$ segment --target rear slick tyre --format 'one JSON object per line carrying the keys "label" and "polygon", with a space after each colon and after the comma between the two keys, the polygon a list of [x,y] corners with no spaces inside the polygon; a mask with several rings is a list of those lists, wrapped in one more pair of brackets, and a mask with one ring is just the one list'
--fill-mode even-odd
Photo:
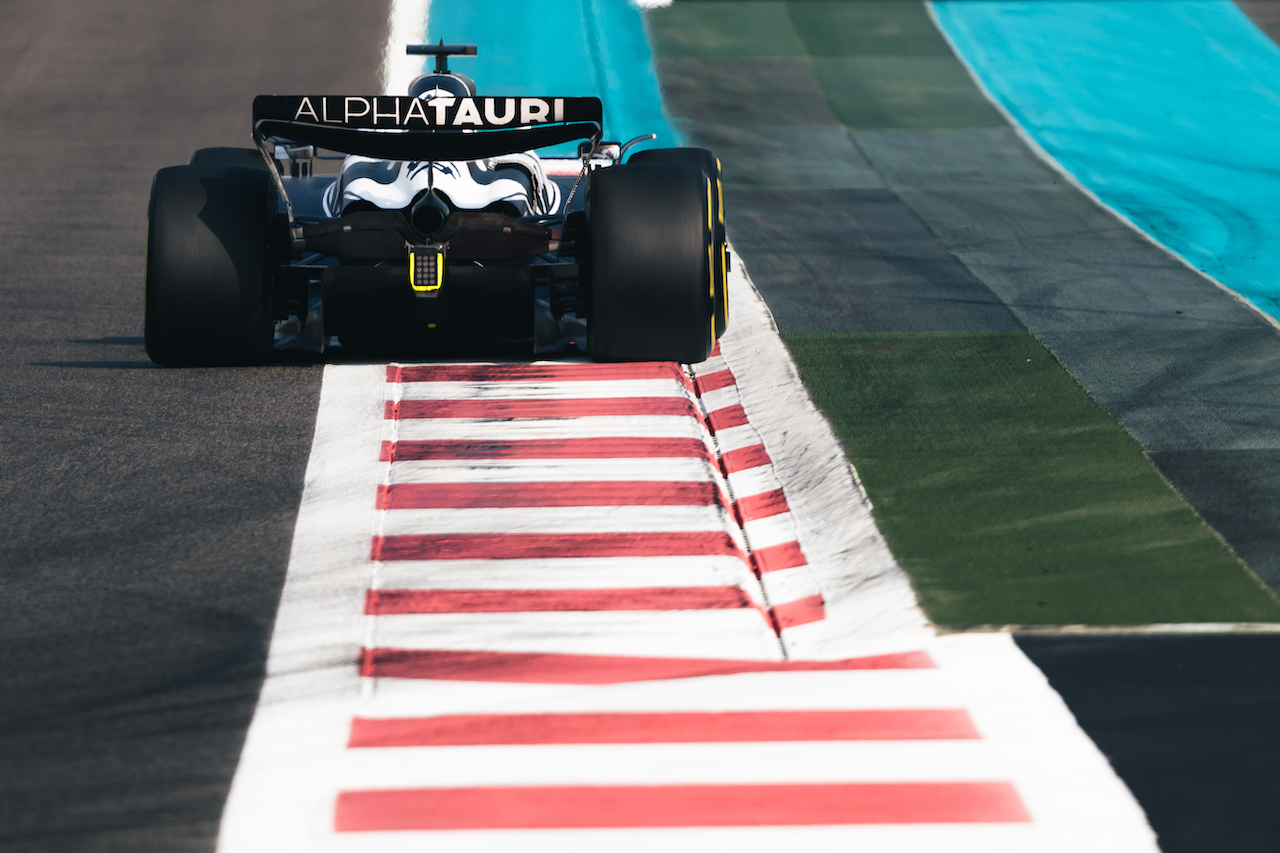
{"label": "rear slick tyre", "polygon": [[721,175],[720,162],[710,150],[698,148],[646,149],[634,154],[627,160],[628,164],[651,164],[671,163],[696,166],[703,170],[712,183],[712,217],[714,225],[713,257],[715,266],[714,325],[712,332],[713,338],[719,338],[727,330],[728,316],[727,275],[728,269],[728,259],[725,222],[723,207],[723,183]]}
{"label": "rear slick tyre", "polygon": [[673,361],[693,364],[707,359],[712,348],[711,326],[713,318],[713,235],[711,183],[700,168],[674,164],[621,165],[591,173],[586,213],[590,250],[588,262],[592,309],[588,326],[588,349],[594,361]]}
{"label": "rear slick tyre", "polygon": [[235,166],[259,170],[268,171],[268,166],[262,154],[258,149],[223,147],[203,148],[195,151],[189,161],[188,166],[221,166],[226,167]]}
{"label": "rear slick tyre", "polygon": [[267,171],[225,166],[179,166],[160,170],[154,179],[148,214],[145,309],[145,346],[150,359],[159,364],[173,366],[262,364],[270,356],[273,334],[270,295],[268,233],[275,214],[275,194]]}

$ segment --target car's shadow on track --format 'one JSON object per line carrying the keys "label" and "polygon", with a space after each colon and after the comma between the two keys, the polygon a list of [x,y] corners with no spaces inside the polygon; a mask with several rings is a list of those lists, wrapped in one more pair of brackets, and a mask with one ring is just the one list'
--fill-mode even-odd
{"label": "car's shadow on track", "polygon": [[89,369],[125,370],[130,369],[152,369],[160,367],[149,361],[64,361],[62,362],[28,362],[30,366]]}
{"label": "car's shadow on track", "polygon": [[147,358],[144,349],[144,338],[140,336],[105,336],[100,338],[80,339],[68,339],[66,343],[78,345],[101,345],[136,348],[138,352],[138,360],[100,359],[90,359],[59,361],[39,361],[27,362],[31,366],[87,369],[120,370],[149,369],[157,366]]}
{"label": "car's shadow on track", "polygon": [[91,339],[71,339],[67,342],[77,344],[94,344],[143,347],[145,343],[143,336],[106,336],[101,338]]}
{"label": "car's shadow on track", "polygon": [[241,367],[198,367],[168,368],[150,361],[143,350],[143,337],[104,337],[96,339],[74,339],[67,343],[138,347],[138,360],[100,359],[96,360],[36,361],[28,362],[29,366],[77,369],[110,370],[144,370],[183,371],[217,369],[247,370],[289,366],[306,367],[330,364],[382,364],[390,362],[448,363],[455,362],[503,362],[526,363],[551,360],[570,363],[586,360],[584,354],[574,352],[531,354],[527,345],[493,346],[466,352],[442,352],[380,351],[363,348],[332,347],[323,353],[294,350],[276,350],[266,364]]}

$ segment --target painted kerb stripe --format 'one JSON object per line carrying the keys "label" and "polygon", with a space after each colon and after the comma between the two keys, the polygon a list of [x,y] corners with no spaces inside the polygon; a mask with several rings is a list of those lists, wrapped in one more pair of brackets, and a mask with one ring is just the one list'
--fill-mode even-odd
{"label": "painted kerb stripe", "polygon": [[842,825],[859,824],[998,823],[1026,822],[1031,820],[1011,784],[1003,782],[942,782],[934,783],[891,783],[670,786],[580,786],[461,788],[342,792],[338,799],[334,826],[339,832],[425,830],[642,827]]}
{"label": "painted kerb stripe", "polygon": [[925,652],[909,652],[831,661],[770,661],[508,652],[374,648],[362,650],[360,675],[373,678],[429,679],[491,682],[569,684],[607,684],[757,672],[792,672],[911,669],[934,668],[933,660]]}
{"label": "painted kerb stripe", "polygon": [[727,532],[699,531],[695,532],[631,533],[482,534],[411,534],[374,537],[371,558],[376,561],[411,560],[520,559],[579,557],[745,556]]}
{"label": "painted kerb stripe", "polygon": [[689,610],[750,608],[755,606],[742,589],[735,586],[714,587],[664,587],[585,589],[386,589],[367,591],[366,614],[383,615],[446,613],[576,611]]}
{"label": "painted kerb stripe", "polygon": [[600,437],[586,437],[570,439],[481,440],[434,440],[383,442],[381,454],[382,461],[460,459],[598,459],[621,458],[711,458],[710,452],[701,440],[693,438]]}
{"label": "painted kerb stripe", "polygon": [[353,720],[349,744],[353,748],[523,744],[782,742],[810,741],[974,739],[980,738],[968,713],[962,709],[867,709],[863,710],[832,710],[636,713],[473,714],[415,718],[378,719],[358,717]]}

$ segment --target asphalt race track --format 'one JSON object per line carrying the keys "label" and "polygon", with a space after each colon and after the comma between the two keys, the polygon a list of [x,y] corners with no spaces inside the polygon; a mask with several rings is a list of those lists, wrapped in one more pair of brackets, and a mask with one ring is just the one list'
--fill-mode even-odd
{"label": "asphalt race track", "polygon": [[1058,637],[1021,636],[1017,642],[1067,700],[1076,717],[1142,803],[1165,851],[1227,850],[1262,851],[1274,848],[1279,828],[1273,809],[1273,761],[1280,747],[1274,725],[1280,674],[1280,638],[1239,635],[1212,636]]}
{"label": "asphalt race track", "polygon": [[0,813],[0,847],[13,850],[209,850],[257,691],[300,496],[320,381],[319,367],[291,365],[253,370],[166,371],[153,368],[142,348],[142,282],[147,196],[151,176],[162,166],[184,163],[196,147],[247,144],[251,97],[262,92],[308,88],[376,92],[388,18],[385,5],[332,3],[16,2],[4,5],[0,40],[0,148],[4,153],[0,266],[7,341],[0,370],[3,519],[0,523],[0,564],[4,571]]}
{"label": "asphalt race track", "polygon": [[[1276,330],[1110,216],[1037,160],[974,86],[917,2],[875,3],[684,2],[645,13],[666,111],[690,142],[714,148],[725,164],[730,237],[876,504],[877,520],[935,622],[958,629],[1009,624],[1033,627],[1016,637],[1141,804],[1165,851],[1267,851],[1280,845],[1273,803],[1280,635],[1054,636],[1052,625],[1279,622],[1275,600],[1241,566],[1280,589],[1280,451],[1215,445],[1204,406],[1152,391],[1162,381],[1232,406],[1257,435],[1269,434]],[[0,12],[0,292],[8,325],[0,372],[0,564],[5,592],[0,619],[0,849],[19,851],[210,851],[259,693],[316,426],[322,368],[303,359],[250,370],[159,370],[142,348],[142,284],[148,184],[155,171],[207,146],[246,144],[251,97],[274,91],[379,92],[389,4],[117,2],[10,0]],[[1025,445],[996,448],[986,462],[1008,482],[980,484],[929,432],[930,453],[906,453],[887,440],[930,420],[986,422],[1043,440],[1079,427],[1116,451],[1089,468],[1090,445],[1060,448],[1053,467],[1017,470]],[[1038,373],[980,387],[988,359],[1024,360]],[[1099,520],[1158,508],[1162,525],[1097,534]],[[867,39],[845,38],[823,18],[835,6],[857,7]],[[856,392],[887,399],[909,379],[916,410],[852,406]],[[1028,392],[1052,423],[982,401]],[[927,377],[962,361],[966,394],[928,385]],[[1280,18],[1264,0],[1239,4],[1274,38]],[[1052,470],[1084,471],[1067,490],[1036,479]],[[984,499],[1007,487],[1017,505],[999,517]],[[1186,424],[1195,441],[1170,441],[1164,424]],[[1258,382],[1234,369],[1242,361],[1267,367]],[[954,514],[959,533],[921,521]]]}

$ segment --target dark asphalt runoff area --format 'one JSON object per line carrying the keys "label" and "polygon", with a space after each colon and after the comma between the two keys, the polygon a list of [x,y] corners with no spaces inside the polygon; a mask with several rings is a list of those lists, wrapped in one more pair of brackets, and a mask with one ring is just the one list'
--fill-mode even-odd
{"label": "dark asphalt runoff area", "polygon": [[1067,702],[1073,714],[1144,807],[1164,853],[1271,853],[1280,848],[1280,811],[1276,807],[1276,765],[1280,752],[1280,727],[1276,726],[1280,700],[1280,635],[1225,634],[1221,635],[1107,636],[1074,637],[1019,636],[1017,643]]}
{"label": "dark asphalt runoff area", "polygon": [[0,361],[0,709],[0,849],[16,851],[212,851],[222,807],[257,696],[309,454],[321,375],[317,365],[287,365],[235,370],[169,370],[152,367],[142,348],[144,247],[149,184],[156,169],[185,162],[196,147],[249,144],[250,105],[255,94],[306,90],[377,92],[388,17],[386,3],[135,0],[8,0],[0,29],[0,298],[5,336]]}

